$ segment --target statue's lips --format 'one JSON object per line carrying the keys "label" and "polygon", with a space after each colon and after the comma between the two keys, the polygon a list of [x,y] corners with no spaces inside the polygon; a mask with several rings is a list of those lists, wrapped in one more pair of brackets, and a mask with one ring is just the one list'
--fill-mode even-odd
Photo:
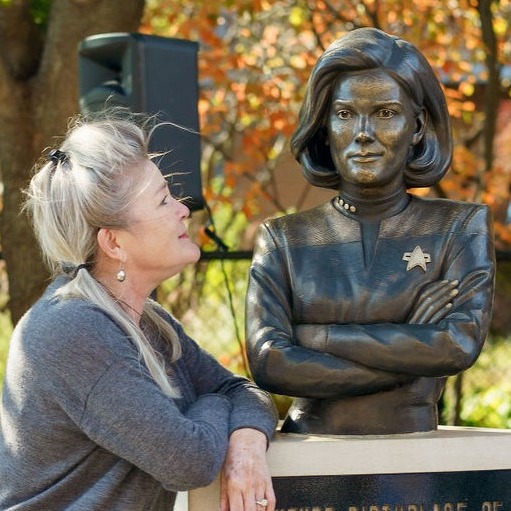
{"label": "statue's lips", "polygon": [[373,162],[378,160],[382,155],[381,153],[361,153],[357,154],[354,154],[350,156],[351,160],[357,163],[368,163]]}

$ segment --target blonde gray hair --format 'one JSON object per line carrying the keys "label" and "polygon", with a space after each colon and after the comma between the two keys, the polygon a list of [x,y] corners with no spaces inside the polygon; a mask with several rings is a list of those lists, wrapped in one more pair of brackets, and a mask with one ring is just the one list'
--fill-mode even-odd
{"label": "blonde gray hair", "polygon": [[[151,132],[146,118],[143,123],[123,114],[111,112],[95,119],[76,118],[72,123],[56,157],[42,165],[33,176],[26,192],[25,208],[31,215],[35,232],[45,259],[54,276],[65,273],[74,268],[74,277],[58,290],[58,295],[63,299],[77,297],[90,301],[105,310],[120,326],[137,347],[140,355],[156,383],[169,397],[177,397],[178,393],[171,383],[161,356],[152,346],[142,329],[130,317],[120,304],[92,275],[98,248],[97,235],[100,228],[127,228],[129,207],[139,192],[136,173],[133,169],[138,168],[150,159],[148,143]],[[175,331],[158,313],[156,303],[148,299],[145,305],[142,319],[144,324],[157,331],[160,337],[167,341],[174,361],[181,355],[179,340]],[[76,267],[87,262],[87,268],[76,272]]]}

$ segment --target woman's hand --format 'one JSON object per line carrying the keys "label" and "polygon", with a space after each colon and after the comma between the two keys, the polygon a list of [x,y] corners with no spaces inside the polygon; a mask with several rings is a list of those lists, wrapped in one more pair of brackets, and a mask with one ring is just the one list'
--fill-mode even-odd
{"label": "woman's hand", "polygon": [[423,289],[414,306],[408,319],[408,323],[423,324],[432,323],[436,323],[445,317],[449,312],[452,307],[452,301],[458,293],[458,286],[459,282],[456,280],[451,281],[447,280],[443,280],[432,283]]}
{"label": "woman's hand", "polygon": [[[221,476],[220,511],[275,511],[275,498],[270,475],[266,461],[267,438],[264,434],[254,429],[244,428],[233,432],[230,437],[228,450]],[[256,504],[256,501],[268,501],[266,506]]]}

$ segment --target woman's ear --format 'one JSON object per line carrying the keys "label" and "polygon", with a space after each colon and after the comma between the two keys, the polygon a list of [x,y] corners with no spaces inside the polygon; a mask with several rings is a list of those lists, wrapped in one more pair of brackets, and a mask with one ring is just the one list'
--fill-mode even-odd
{"label": "woman's ear", "polygon": [[425,109],[422,110],[416,119],[416,126],[414,134],[412,140],[412,145],[414,146],[418,144],[422,140],[426,128],[427,118],[427,113]]}
{"label": "woman's ear", "polygon": [[100,228],[97,234],[97,239],[98,245],[100,249],[105,255],[111,259],[122,261],[124,256],[123,251],[119,243],[118,235],[118,231],[112,229],[106,228]]}

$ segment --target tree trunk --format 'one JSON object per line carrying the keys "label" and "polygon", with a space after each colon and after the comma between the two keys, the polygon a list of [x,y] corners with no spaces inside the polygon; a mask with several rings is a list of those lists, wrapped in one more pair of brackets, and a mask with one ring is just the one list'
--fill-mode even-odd
{"label": "tree trunk", "polygon": [[[498,59],[498,55],[497,40],[493,24],[492,6],[493,0],[480,0],[477,4],[477,9],[480,17],[482,38],[486,52],[486,62],[488,77],[486,82],[485,93],[484,111],[485,115],[484,134],[484,172],[488,172],[492,169],[494,156],[494,141],[496,129],[497,115],[499,104],[499,99],[501,94],[500,73],[500,67]],[[483,189],[483,177],[481,174],[476,200],[481,200],[481,193]]]}
{"label": "tree trunk", "polygon": [[30,16],[30,0],[13,0],[6,4],[0,4],[0,158],[0,174],[4,185],[2,214],[0,220],[0,230],[2,249],[8,272],[11,316],[14,324],[40,294],[48,280],[48,274],[43,265],[29,222],[20,211],[23,195],[21,190],[25,188],[31,175],[31,168],[44,149],[55,144],[55,137],[63,135],[69,118],[78,112],[77,45],[83,38],[93,34],[112,32],[132,32],[138,30],[144,7],[144,0],[124,0],[118,3],[107,0],[53,0],[51,4],[47,32],[42,36]]}

